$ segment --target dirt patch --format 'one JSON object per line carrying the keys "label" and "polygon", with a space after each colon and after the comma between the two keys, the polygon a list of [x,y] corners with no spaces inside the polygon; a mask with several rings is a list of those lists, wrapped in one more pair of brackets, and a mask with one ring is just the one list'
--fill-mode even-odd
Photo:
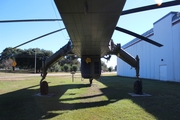
{"label": "dirt patch", "polygon": [[31,79],[31,78],[23,76],[24,77],[14,76],[4,76],[6,77],[0,76],[0,81],[8,81],[21,80],[26,80]]}
{"label": "dirt patch", "polygon": [[38,76],[36,74],[32,75],[34,74],[23,74],[9,73],[1,73],[0,76],[0,81],[2,81],[7,80],[5,81],[10,80],[10,81],[17,80],[26,80],[31,79],[32,76]]}

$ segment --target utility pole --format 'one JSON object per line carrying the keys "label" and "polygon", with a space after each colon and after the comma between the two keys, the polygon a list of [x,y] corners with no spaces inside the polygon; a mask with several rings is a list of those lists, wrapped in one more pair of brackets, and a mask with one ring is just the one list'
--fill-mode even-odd
{"label": "utility pole", "polygon": [[35,75],[36,73],[36,50],[34,50],[35,52],[35,59],[34,70]]}

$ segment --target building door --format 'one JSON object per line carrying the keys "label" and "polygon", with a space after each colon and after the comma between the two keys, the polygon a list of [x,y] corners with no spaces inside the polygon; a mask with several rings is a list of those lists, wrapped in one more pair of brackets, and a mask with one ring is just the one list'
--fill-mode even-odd
{"label": "building door", "polygon": [[167,65],[160,65],[160,70],[159,68],[160,72],[160,80],[167,81]]}

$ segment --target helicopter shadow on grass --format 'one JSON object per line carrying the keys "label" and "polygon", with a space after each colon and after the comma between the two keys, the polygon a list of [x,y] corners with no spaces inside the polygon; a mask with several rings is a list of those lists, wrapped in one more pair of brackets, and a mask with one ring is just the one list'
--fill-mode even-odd
{"label": "helicopter shadow on grass", "polygon": [[[103,92],[111,99],[115,96],[117,100],[122,98],[123,99],[128,99],[130,100],[141,108],[146,112],[149,114],[150,114],[156,118],[154,119],[167,120],[171,119],[175,120],[179,120],[180,116],[179,114],[180,110],[180,102],[179,104],[180,98],[180,90],[180,86],[179,88],[180,83],[174,82],[165,82],[157,80],[143,79],[142,78],[143,86],[143,92],[153,95],[151,97],[145,96],[147,97],[132,97],[127,93],[132,93],[133,91],[133,84],[137,79],[135,78],[115,76],[102,76],[101,79],[102,79],[100,82],[105,85],[109,87],[106,88],[110,89],[108,92],[117,90],[119,93],[112,94],[111,96],[108,96],[107,92]],[[114,88],[116,90],[114,90],[110,88]]]}
{"label": "helicopter shadow on grass", "polygon": [[[101,91],[103,92],[100,94],[93,94],[86,96],[80,96],[72,98],[70,97],[76,94],[74,92],[69,94],[69,97],[61,100],[60,99],[65,93],[66,95],[66,91],[72,89],[91,88],[89,85],[85,84],[61,84],[63,85],[49,86],[50,93],[51,92],[55,93],[55,96],[51,97],[41,97],[33,96],[39,92],[39,89],[36,88],[40,85],[30,86],[30,87],[11,92],[0,95],[0,110],[1,116],[0,114],[0,119],[45,119],[52,118],[59,115],[66,113],[69,110],[74,110],[86,108],[90,108],[94,107],[103,106],[117,101],[123,97],[114,96],[112,93],[118,93],[121,91],[113,91],[114,88],[103,88]],[[108,100],[97,101],[89,102],[82,102],[84,98],[85,99],[92,98],[101,96],[105,96],[103,95],[107,96]],[[78,100],[80,101],[75,103],[67,102],[65,101],[72,101],[74,100]],[[53,113],[50,111],[60,111],[62,110],[64,112],[57,113]],[[113,99],[113,101],[110,100]]]}
{"label": "helicopter shadow on grass", "polygon": [[[67,112],[70,110],[75,110],[79,109],[90,108],[102,106],[109,105],[107,104],[113,103],[117,101],[122,98],[117,98],[117,96],[113,96],[112,92],[119,92],[117,91],[112,91],[110,92],[108,91],[112,89],[106,88],[101,89],[102,93],[98,94],[94,94],[83,96],[72,97],[77,94],[79,94],[75,92],[71,93],[68,94],[68,98],[64,98],[60,99],[65,93],[66,95],[67,90],[79,89],[84,88],[90,89],[94,86],[93,85],[91,86],[88,84],[71,84],[67,85],[68,84],[64,85],[52,86],[49,88],[51,91],[52,93],[53,91],[57,94],[55,96],[49,99],[43,100],[41,99],[43,98],[38,98],[42,100],[41,103],[41,104],[45,104],[49,103],[47,101],[51,102],[51,108],[46,111],[60,111],[58,110],[67,111],[65,112],[60,113],[62,114]],[[98,97],[102,97],[100,96],[105,96],[109,99],[108,100],[104,100],[92,101],[85,102],[84,100],[97,98]],[[43,119],[46,119],[51,118],[56,116],[57,114],[47,112]],[[72,102],[74,101],[79,101],[77,102]],[[42,103],[43,102],[45,103]]]}
{"label": "helicopter shadow on grass", "polygon": [[[132,84],[134,80],[135,79],[131,79],[114,76],[102,76],[100,80],[98,81],[108,87],[103,88],[99,88],[101,92],[100,94],[92,94],[84,96],[77,95],[79,94],[75,92],[69,93],[68,91],[68,97],[64,98],[63,99],[63,95],[67,94],[67,90],[81,89],[85,88],[91,90],[93,86],[90,86],[86,84],[82,83],[83,84],[64,84],[53,86],[49,86],[49,91],[56,94],[52,97],[41,97],[33,96],[39,92],[39,85],[31,86],[30,87],[11,92],[0,95],[0,119],[47,119],[55,117],[68,112],[71,110],[76,110],[85,108],[89,108],[103,106],[113,103],[123,99],[130,99],[136,104],[141,107],[146,111],[154,116],[159,119],[163,118],[165,118],[160,115],[159,115],[157,111],[148,106],[148,100],[150,104],[150,102],[154,101],[154,104],[158,104],[163,102],[162,101],[158,101],[158,98],[154,97],[133,98],[128,95],[127,93],[133,91]],[[85,99],[96,99],[94,98],[99,97],[102,96],[106,96],[108,100],[92,101],[84,102]],[[170,103],[166,100],[163,100],[167,103]],[[93,87],[97,87],[98,90],[98,85]],[[53,111],[59,111],[57,112],[51,112]],[[77,102],[72,102],[74,101],[79,101]],[[76,95],[76,97],[72,96]]]}

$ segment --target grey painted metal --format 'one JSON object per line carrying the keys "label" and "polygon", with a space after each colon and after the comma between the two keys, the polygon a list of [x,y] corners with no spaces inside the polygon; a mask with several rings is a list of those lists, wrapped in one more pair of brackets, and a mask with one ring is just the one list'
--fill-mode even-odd
{"label": "grey painted metal", "polygon": [[14,47],[13,49],[17,48],[21,46],[34,41],[47,36],[61,31],[65,29],[66,28],[61,28],[63,29],[59,29],[49,33],[43,35],[35,38],[26,42],[23,43]]}
{"label": "grey painted metal", "polygon": [[117,30],[125,33],[136,37],[149,43],[159,47],[162,47],[163,45],[157,42],[143,36],[128,30],[123,28],[118,27],[114,28]]}
{"label": "grey painted metal", "polygon": [[0,20],[0,23],[8,23],[21,22],[47,22],[58,21],[62,21],[62,19],[25,19],[23,20]]}
{"label": "grey painted metal", "polygon": [[68,33],[74,45],[73,52],[74,53],[80,57],[84,55],[96,55],[101,57],[105,55],[109,50],[108,45],[109,47],[109,42],[111,38],[117,23],[120,16],[126,0],[55,0],[55,2],[61,16]]}
{"label": "grey painted metal", "polygon": [[133,67],[136,67],[136,59],[127,52],[122,49],[120,49],[119,53],[116,55],[123,60],[123,61],[127,63]]}
{"label": "grey painted metal", "polygon": [[[81,73],[83,78],[87,78],[98,79],[101,75],[101,63],[100,56],[82,56],[81,61]],[[90,62],[88,64],[86,60],[88,58],[89,58],[90,58]]]}
{"label": "grey painted metal", "polygon": [[136,77],[139,78],[139,67],[140,69],[139,64],[139,58],[137,55],[136,58],[135,58],[126,51],[121,48],[119,43],[118,45],[117,43],[117,45],[112,46],[114,47],[112,51],[112,53],[116,55],[117,57],[122,58],[120,59],[127,63],[131,66],[135,68],[136,72]]}
{"label": "grey painted metal", "polygon": [[180,0],[174,0],[176,1],[171,1],[163,3],[161,4],[163,5],[158,6],[157,4],[145,6],[143,7],[136,8],[123,11],[121,15],[125,15],[139,12],[143,12],[144,11],[157,9],[167,7],[178,5],[180,5]]}
{"label": "grey painted metal", "polygon": [[40,82],[41,83],[45,78],[47,74],[47,69],[55,63],[61,59],[62,59],[62,57],[66,55],[70,52],[71,52],[72,48],[73,48],[72,43],[70,40],[69,42],[55,53],[50,57],[46,59],[44,59],[44,62],[42,68],[42,75],[41,73],[42,78]]}

